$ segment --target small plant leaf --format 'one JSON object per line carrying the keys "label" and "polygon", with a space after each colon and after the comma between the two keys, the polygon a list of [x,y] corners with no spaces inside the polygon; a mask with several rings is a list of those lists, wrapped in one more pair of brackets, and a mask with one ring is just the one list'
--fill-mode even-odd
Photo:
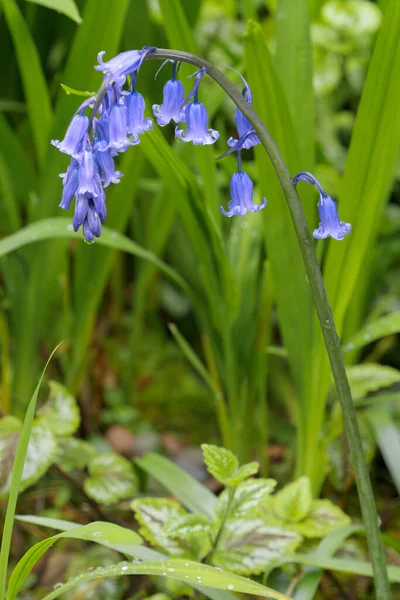
{"label": "small plant leaf", "polygon": [[62,13],[79,24],[82,20],[75,2],[75,0],[29,0],[27,1],[32,2],[54,10],[58,12]]}
{"label": "small plant leaf", "polygon": [[237,470],[239,466],[236,456],[230,451],[224,448],[213,445],[206,444],[202,444],[202,449],[205,463],[210,474],[214,476],[219,481],[222,483],[231,478]]}
{"label": "small plant leaf", "polygon": [[225,524],[216,551],[213,556],[213,564],[221,568],[243,575],[256,574],[260,573],[272,565],[275,560],[285,553],[293,551],[300,543],[302,538],[298,533],[278,527],[271,527],[260,519],[246,519],[241,518],[229,520]]}
{"label": "small plant leaf", "polygon": [[315,500],[312,504],[310,512],[305,519],[295,525],[296,531],[305,537],[314,538],[320,538],[325,536],[332,532],[335,529],[350,524],[351,520],[339,507],[334,505],[330,500]]}
{"label": "small plant leaf", "polygon": [[211,551],[211,544],[210,535],[211,525],[208,519],[204,515],[198,514],[187,514],[182,516],[169,520],[163,530],[163,534],[171,538],[185,543],[190,555],[196,558],[196,560],[201,560]]}
{"label": "small plant leaf", "polygon": [[204,515],[196,514],[186,514],[169,520],[166,524],[163,530],[164,534],[171,537],[177,537],[186,538],[194,535],[203,534],[208,534],[210,530],[210,524],[208,520]]}
{"label": "small plant leaf", "polygon": [[[24,490],[29,486],[37,482],[40,478],[47,470],[52,463],[57,447],[56,437],[51,429],[38,421],[36,421],[32,428],[30,439],[22,475],[20,490]],[[0,422],[0,497],[6,494],[10,491],[11,473],[17,447],[19,441],[22,424],[19,420],[13,417],[5,417]]]}
{"label": "small plant leaf", "polygon": [[386,315],[375,320],[367,324],[354,335],[343,347],[343,352],[350,352],[354,350],[359,349],[374,341],[387,336],[396,334],[400,332],[400,310]]}
{"label": "small plant leaf", "polygon": [[204,458],[208,471],[220,482],[227,486],[236,486],[237,484],[258,472],[259,467],[258,463],[254,462],[248,463],[240,467],[236,456],[230,451],[224,448],[213,445],[203,444],[202,447]]}
{"label": "small plant leaf", "polygon": [[63,437],[58,439],[58,447],[55,462],[60,468],[67,472],[77,469],[82,469],[87,466],[90,461],[96,456],[96,450],[90,443],[80,439],[72,437]]}
{"label": "small plant leaf", "polygon": [[86,493],[97,502],[107,504],[111,504],[134,495],[137,490],[137,478],[132,465],[128,460],[116,454],[110,453],[95,457],[89,462],[88,469],[91,476],[84,481],[84,488]]}
{"label": "small plant leaf", "polygon": [[[276,485],[276,481],[272,479],[251,479],[241,482],[237,487],[230,504],[229,515],[235,518],[248,516],[256,513],[258,508],[272,492]],[[221,519],[226,515],[230,498],[229,490],[224,490],[218,498],[215,510],[216,514]]]}
{"label": "small plant leaf", "polygon": [[357,400],[365,397],[368,393],[376,391],[382,388],[389,387],[394,384],[400,382],[400,371],[392,367],[383,365],[363,363],[365,364],[353,366],[347,368],[347,373],[352,394],[353,400]]}
{"label": "small plant leaf", "polygon": [[274,511],[277,516],[284,521],[289,522],[297,522],[303,520],[308,514],[312,505],[312,499],[311,484],[308,477],[300,477],[300,478],[284,487],[274,498]]}
{"label": "small plant leaf", "polygon": [[92,92],[86,91],[77,90],[68,86],[65,84],[61,83],[60,85],[67,95],[74,95],[86,97],[88,98],[96,96],[96,92]]}
{"label": "small plant leaf", "polygon": [[174,556],[180,556],[187,555],[187,543],[173,539],[164,533],[164,528],[167,523],[185,516],[188,514],[177,502],[164,498],[144,498],[133,500],[131,505],[135,513],[136,518],[140,524],[140,534],[148,540],[152,544],[167,551]]}
{"label": "small plant leaf", "polygon": [[259,469],[259,464],[256,462],[250,462],[243,465],[237,469],[233,475],[226,480],[225,485],[231,486],[235,486],[246,479],[257,473]]}
{"label": "small plant leaf", "polygon": [[64,386],[54,381],[50,381],[49,385],[51,392],[49,400],[40,408],[37,414],[41,422],[45,424],[53,430],[56,435],[64,436],[71,435],[76,432],[80,424],[80,412],[76,400],[68,391]]}

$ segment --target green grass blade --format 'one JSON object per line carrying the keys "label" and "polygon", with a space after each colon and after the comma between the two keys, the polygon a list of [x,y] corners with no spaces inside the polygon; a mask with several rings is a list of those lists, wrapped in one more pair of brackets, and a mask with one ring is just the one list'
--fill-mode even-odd
{"label": "green grass blade", "polygon": [[[358,532],[363,529],[357,525],[349,525],[340,528],[325,537],[318,545],[316,552],[319,556],[331,556],[335,553],[348,537],[354,533]],[[295,591],[293,596],[293,600],[313,600],[319,586],[323,573],[322,569],[314,568],[305,572],[296,586]]]}
{"label": "green grass blade", "polygon": [[[313,566],[326,570],[334,571],[362,576],[372,577],[373,575],[371,563],[357,560],[351,560],[336,558],[326,557],[315,554],[296,554],[298,553],[285,557],[285,562],[304,565]],[[387,569],[390,582],[396,583],[400,583],[400,567],[396,566],[388,566]]]}
{"label": "green grass blade", "polygon": [[[30,276],[21,294],[24,299],[24,310],[15,335],[19,350],[15,367],[13,389],[15,401],[22,403],[27,394],[27,389],[35,375],[37,346],[42,336],[48,337],[48,321],[53,303],[59,289],[55,284],[65,267],[66,245],[63,241],[52,241],[51,250],[47,244],[40,245],[32,251],[29,262]],[[98,89],[101,79],[93,67],[96,62],[97,53],[101,50],[107,50],[106,60],[115,54],[119,46],[123,31],[129,0],[118,0],[110,11],[109,0],[87,0],[83,13],[82,25],[78,28],[71,48],[63,77],[64,83],[78,89]],[[58,174],[64,172],[68,164],[67,157],[48,144],[48,154],[46,158],[46,168],[43,172],[38,192],[40,199],[31,214],[34,219],[45,218],[59,213],[58,203],[61,196],[61,184]],[[56,105],[52,137],[62,139],[69,122],[80,101],[66,94],[60,87],[59,99]]]}
{"label": "green grass blade", "polygon": [[200,513],[212,519],[215,517],[214,508],[216,501],[216,496],[207,488],[196,480],[184,470],[166,458],[154,453],[149,453],[135,461],[139,466],[178,498],[191,512]]}
{"label": "green grass blade", "polygon": [[130,563],[123,563],[114,566],[101,568],[72,579],[44,597],[43,600],[52,600],[69,590],[85,582],[105,577],[113,577],[144,574],[158,576],[166,576],[174,580],[180,581],[198,586],[200,582],[205,586],[223,590],[230,590],[280,600],[289,600],[288,597],[256,582],[228,572],[222,572],[213,567],[196,562],[177,559],[171,560],[167,559],[155,562],[144,562],[138,565]]}
{"label": "green grass blade", "polygon": [[[78,526],[78,524],[63,520],[43,517],[29,516],[22,517],[17,517],[19,520],[41,526],[48,527],[63,531],[69,531]],[[161,560],[166,557],[159,552],[142,545],[140,546],[125,547],[122,551],[126,556],[143,560]],[[193,584],[193,587],[212,600],[235,600],[236,596],[227,591],[217,590],[196,584]]]}
{"label": "green grass blade", "polygon": [[389,407],[380,405],[381,406],[375,406],[367,410],[366,414],[380,450],[398,493],[400,495],[400,465],[399,461],[400,451],[400,430],[392,415]]}
{"label": "green grass blade", "polygon": [[[287,206],[274,170],[263,150],[256,147],[256,157],[262,194],[270,201],[264,211],[264,220],[268,255],[270,260],[278,308],[280,326],[288,353],[298,393],[306,395],[306,391],[311,351],[311,328],[312,302],[298,245]],[[253,100],[255,109],[270,131],[293,173],[297,171],[299,156],[295,131],[282,87],[273,66],[263,31],[258,24],[250,22],[244,39],[246,71],[253,94]],[[293,290],[296,290],[296,302],[293,302]]]}
{"label": "green grass blade", "polygon": [[36,149],[37,157],[39,165],[43,166],[48,148],[50,131],[52,123],[52,110],[47,86],[34,40],[15,0],[1,0],[7,24],[11,33],[16,51],[20,73],[27,102],[29,117]]}
{"label": "green grass blade", "polygon": [[400,82],[397,76],[400,70],[400,4],[395,0],[391,0],[376,43],[356,119],[340,194],[340,209],[341,219],[352,224],[354,230],[339,244],[334,242],[330,244],[325,270],[325,278],[328,294],[332,305],[337,327],[341,331],[346,310],[354,292],[357,279],[368,249],[375,240],[384,203],[387,199],[393,180],[400,149],[400,105],[398,101],[400,93]]}
{"label": "green grass blade", "polygon": [[76,4],[74,0],[26,0],[35,4],[39,4],[45,7],[52,9],[65,15],[77,23],[80,24],[82,20],[80,16],[79,11]]}
{"label": "green grass blade", "polygon": [[[82,235],[78,232],[74,232],[69,219],[61,217],[60,218],[46,219],[30,224],[16,233],[0,240],[0,257],[8,254],[13,251],[26,245],[48,239],[63,238],[72,238],[79,239],[83,242]],[[146,250],[125,236],[114,231],[104,228],[101,236],[96,243],[111,248],[123,251],[152,262],[155,265],[167,275],[180,287],[189,294],[190,289],[184,279],[170,267],[158,258],[151,252]]]}
{"label": "green grass blade", "polygon": [[142,543],[142,538],[132,530],[107,522],[94,522],[87,525],[77,527],[53,536],[38,543],[31,547],[18,563],[15,568],[10,579],[7,597],[7,600],[14,600],[22,586],[26,578],[37,562],[50,547],[59,539],[77,539],[87,541],[91,541],[125,554],[131,553],[133,548]]}
{"label": "green grass blade", "polygon": [[165,28],[169,41],[173,48],[183,50],[195,54],[197,53],[196,45],[194,39],[193,34],[188,22],[180,0],[159,0],[163,16]]}
{"label": "green grass blade", "polygon": [[[11,178],[14,189],[19,199],[26,200],[31,192],[37,188],[37,177],[30,159],[26,153],[18,136],[11,128],[4,117],[0,113],[0,154],[3,159]],[[25,175],[21,178],[21,172]]]}
{"label": "green grass blade", "polygon": [[12,471],[11,483],[3,531],[0,553],[0,599],[5,597],[6,582],[8,561],[11,543],[11,539],[16,507],[23,470],[35,413],[36,404],[39,391],[44,375],[48,365],[59,346],[57,346],[53,351],[48,360],[29,403],[23,425],[21,430]]}
{"label": "green grass blade", "polygon": [[278,0],[277,7],[277,24],[276,38],[277,42],[276,59],[276,67],[286,95],[292,116],[303,161],[302,169],[312,171],[315,159],[315,107],[313,85],[312,51],[307,0]]}
{"label": "green grass blade", "polygon": [[[375,47],[358,110],[341,189],[339,211],[342,220],[352,224],[352,232],[342,242],[330,241],[324,269],[324,278],[339,336],[342,334],[344,322],[350,301],[358,302],[356,296],[358,292],[357,283],[361,270],[367,263],[369,249],[376,239],[382,212],[392,184],[400,148],[400,105],[398,101],[400,85],[397,75],[400,69],[400,4],[395,0],[389,4]],[[309,468],[313,468],[313,473],[309,472],[313,480],[320,478],[323,469],[316,456],[323,460],[323,454],[316,449],[317,439],[315,432],[321,430],[325,411],[325,399],[330,380],[330,369],[320,333],[314,344],[316,361],[313,372],[313,388],[310,397],[310,414],[307,438],[309,445],[307,452]]]}

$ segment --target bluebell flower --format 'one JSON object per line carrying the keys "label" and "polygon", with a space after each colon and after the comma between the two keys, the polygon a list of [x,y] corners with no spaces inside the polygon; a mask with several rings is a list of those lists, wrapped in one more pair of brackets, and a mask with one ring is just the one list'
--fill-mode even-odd
{"label": "bluebell flower", "polygon": [[[254,131],[253,125],[248,121],[238,107],[235,113],[235,120],[239,138],[238,140],[232,137],[228,139],[228,145],[235,148],[235,150],[248,149],[260,143],[260,140]],[[234,69],[233,70],[240,76],[244,84],[244,87],[242,93],[243,96],[249,104],[252,104],[252,94],[249,85],[242,75]]]}
{"label": "bluebell flower", "polygon": [[73,118],[62,141],[55,140],[51,140],[51,144],[58,148],[61,152],[75,157],[80,151],[83,139],[88,130],[89,118],[82,114],[76,114]]}
{"label": "bluebell flower", "polygon": [[230,217],[237,215],[242,216],[248,212],[256,212],[264,208],[268,202],[264,197],[262,203],[257,205],[253,205],[253,183],[248,174],[241,170],[241,156],[239,150],[238,155],[238,172],[233,174],[231,178],[230,187],[231,199],[228,204],[228,211],[225,211],[221,205],[220,210],[225,216]]}
{"label": "bluebell flower", "polygon": [[102,61],[105,51],[100,52],[97,57],[99,65],[95,66],[95,69],[103,72],[103,74],[111,80],[115,82],[120,86],[125,82],[126,76],[138,71],[146,55],[154,51],[154,48],[146,47],[141,50],[132,50],[120,53],[117,56],[106,62]]}
{"label": "bluebell flower", "polygon": [[63,190],[61,203],[58,205],[65,210],[69,209],[71,202],[77,191],[79,183],[79,162],[73,157],[69,166],[66,173],[60,175],[63,177]]}
{"label": "bluebell flower", "polygon": [[144,118],[145,106],[145,101],[142,95],[136,91],[135,87],[134,85],[133,91],[125,96],[125,103],[127,114],[127,130],[130,135],[137,136],[153,129],[153,122],[151,118]]}
{"label": "bluebell flower", "polygon": [[178,126],[176,127],[175,132],[176,137],[182,141],[187,142],[191,141],[196,145],[204,145],[213,144],[220,136],[219,132],[213,129],[207,129],[208,119],[207,110],[203,104],[197,101],[193,101],[187,105],[185,110],[186,132],[184,130],[180,130]]}
{"label": "bluebell flower", "polygon": [[317,188],[320,194],[320,199],[317,206],[320,218],[319,227],[312,232],[315,239],[323,239],[330,237],[337,240],[341,240],[350,232],[352,228],[351,224],[345,222],[341,222],[338,215],[337,204],[334,199],[327,195],[318,181],[311,173],[305,172],[299,172],[292,180],[296,186],[299,181],[303,181],[313,185]]}
{"label": "bluebell flower", "polygon": [[[207,128],[208,122],[208,115],[205,107],[198,99],[198,92],[200,83],[203,76],[207,71],[204,67],[190,77],[196,77],[195,84],[184,101],[185,109],[186,132],[182,129],[176,127],[175,132],[176,137],[182,141],[187,142],[191,141],[196,145],[204,145],[213,144],[220,136],[219,132],[215,130]],[[193,101],[188,104],[187,103],[193,96]]]}
{"label": "bluebell flower", "polygon": [[123,152],[131,145],[135,145],[139,143],[139,139],[137,136],[132,139],[128,139],[127,134],[128,134],[127,111],[125,105],[121,103],[118,103],[113,106],[109,112],[108,125],[109,148],[117,150],[119,152]]}
{"label": "bluebell flower", "polygon": [[182,108],[184,101],[184,88],[182,83],[176,77],[179,67],[177,65],[177,61],[174,61],[172,69],[172,76],[170,80],[165,83],[163,90],[163,103],[160,105],[152,105],[153,113],[157,120],[157,124],[162,127],[166,126],[173,120],[175,123],[184,122],[185,118],[185,112]]}
{"label": "bluebell flower", "polygon": [[331,237],[337,240],[341,240],[353,229],[349,223],[341,222],[338,215],[337,204],[329,195],[321,195],[318,204],[318,210],[320,218],[320,223],[318,228],[314,230],[313,235],[316,239]]}

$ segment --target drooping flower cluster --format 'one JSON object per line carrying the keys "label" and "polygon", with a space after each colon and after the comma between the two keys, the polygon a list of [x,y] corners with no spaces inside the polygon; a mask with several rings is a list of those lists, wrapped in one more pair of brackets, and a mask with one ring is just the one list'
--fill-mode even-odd
{"label": "drooping flower cluster", "polygon": [[[155,49],[146,47],[141,50],[136,50],[124,52],[107,62],[103,61],[104,51],[98,54],[98,64],[95,68],[103,73],[103,84],[96,96],[87,100],[79,107],[68,128],[64,140],[51,142],[61,151],[71,156],[71,162],[66,173],[62,175],[64,187],[60,207],[67,211],[75,197],[75,207],[73,219],[73,225],[75,232],[82,226],[84,237],[89,242],[100,236],[106,215],[105,188],[112,183],[117,184],[123,174],[114,167],[114,158],[132,146],[139,144],[140,136],[153,128],[153,119],[145,117],[145,100],[137,90],[136,84],[138,71],[146,55]],[[202,69],[194,74],[195,82],[185,101],[183,84],[177,79],[180,64],[174,61],[172,68],[172,78],[164,85],[162,105],[153,105],[153,113],[156,118],[157,124],[163,127],[173,121],[177,124],[181,122],[186,123],[186,131],[176,126],[176,138],[186,142],[192,141],[195,145],[213,144],[219,137],[219,132],[207,128],[208,118],[205,106],[199,101],[198,94],[201,80],[207,70]],[[84,114],[90,106],[91,112],[89,117]]]}
{"label": "drooping flower cluster", "polygon": [[349,223],[341,222],[339,218],[336,201],[328,195],[327,195],[318,181],[313,175],[307,172],[299,172],[292,180],[295,185],[300,181],[304,181],[313,185],[317,188],[320,194],[320,199],[317,206],[320,218],[320,223],[318,228],[314,230],[313,235],[315,239],[323,239],[330,237],[337,240],[341,240],[353,229]]}
{"label": "drooping flower cluster", "polygon": [[[94,68],[103,73],[103,82],[96,96],[85,100],[77,110],[62,141],[53,140],[52,144],[72,158],[66,173],[62,173],[63,191],[60,206],[67,211],[75,197],[73,225],[75,231],[82,227],[84,237],[89,242],[100,236],[107,211],[105,190],[111,183],[118,184],[123,174],[115,168],[114,160],[117,155],[140,143],[140,136],[153,129],[153,120],[145,116],[145,100],[137,89],[137,77],[141,64],[148,54],[154,52],[155,48],[145,47],[141,50],[134,50],[121,53],[107,62],[103,61],[104,51],[98,54],[98,65]],[[199,88],[206,69],[202,68],[193,74],[194,83],[188,95],[184,98],[184,88],[178,77],[181,62],[166,60],[162,66],[172,61],[172,76],[163,87],[163,103],[152,107],[158,125],[164,127],[172,121],[176,124],[175,135],[178,140],[199,145],[213,144],[220,136],[219,132],[208,127],[207,109],[199,99]],[[238,107],[234,116],[239,138],[229,137],[228,142],[229,149],[220,158],[236,151],[238,163],[238,171],[232,175],[230,184],[231,198],[226,211],[221,205],[221,212],[228,217],[259,211],[266,206],[266,198],[258,205],[253,204],[253,184],[248,174],[242,171],[242,151],[250,149],[261,142],[252,125]],[[292,180],[295,185],[302,180],[317,186],[320,193],[318,208],[321,221],[318,229],[314,231],[314,238],[332,237],[340,241],[351,230],[351,226],[339,220],[335,201],[326,194],[316,179],[309,173],[301,172]],[[252,104],[252,96],[250,88],[243,76],[236,71],[244,83],[242,94],[247,103]],[[185,124],[185,128],[180,128],[179,123]],[[85,114],[90,107],[90,115]]]}

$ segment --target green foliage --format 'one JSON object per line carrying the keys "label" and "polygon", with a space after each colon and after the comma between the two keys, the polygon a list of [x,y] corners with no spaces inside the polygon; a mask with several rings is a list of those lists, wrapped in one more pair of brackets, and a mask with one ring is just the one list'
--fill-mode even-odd
{"label": "green foliage", "polygon": [[279,518],[285,521],[289,521],[297,522],[303,520],[310,511],[312,503],[312,492],[309,478],[305,477],[302,477],[295,481],[289,484],[277,494],[274,501],[275,511]]}
{"label": "green foliage", "polygon": [[79,24],[82,20],[79,13],[75,0],[27,0],[30,2],[36,3],[64,14],[70,18],[74,21]]}
{"label": "green foliage", "polygon": [[254,462],[240,466],[236,457],[232,452],[224,448],[203,443],[202,447],[204,458],[208,471],[220,482],[227,486],[235,486],[243,480],[258,472],[259,465]]}
{"label": "green foliage", "polygon": [[89,496],[100,503],[107,504],[111,504],[134,495],[137,490],[137,479],[131,463],[126,459],[114,453],[109,453],[92,458],[88,464],[89,477],[84,480],[84,489]]}
{"label": "green foliage", "polygon": [[54,381],[49,381],[50,393],[50,399],[39,409],[38,414],[41,422],[46,425],[58,436],[66,436],[74,434],[77,430],[80,424],[80,415],[78,406],[75,399],[64,386],[59,383]]}

